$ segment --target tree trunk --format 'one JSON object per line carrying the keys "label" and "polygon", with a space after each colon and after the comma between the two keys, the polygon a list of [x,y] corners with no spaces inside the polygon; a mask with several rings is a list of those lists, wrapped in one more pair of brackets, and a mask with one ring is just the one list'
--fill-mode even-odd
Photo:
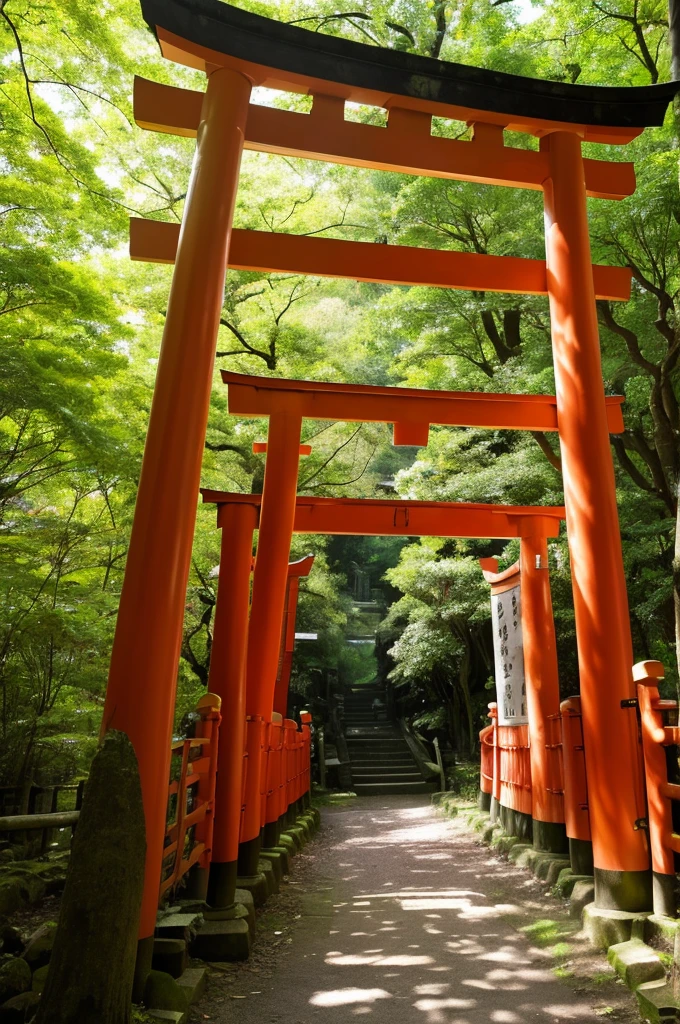
{"label": "tree trunk", "polygon": [[35,1024],[129,1024],[146,848],[145,825],[137,760],[130,740],[124,733],[111,730],[94,758],[73,845],[52,957]]}

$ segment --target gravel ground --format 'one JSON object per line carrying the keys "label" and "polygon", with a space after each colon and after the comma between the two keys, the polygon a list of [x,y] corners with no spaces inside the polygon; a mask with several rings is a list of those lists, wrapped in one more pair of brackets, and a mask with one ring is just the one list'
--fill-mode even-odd
{"label": "gravel ground", "polygon": [[220,1024],[309,1024],[320,1019],[331,1024],[357,1017],[371,1018],[368,1024],[469,1024],[613,1020],[629,1024],[640,1021],[630,993],[616,981],[604,958],[591,950],[566,912],[566,904],[550,896],[543,882],[490,853],[460,820],[440,817],[423,797],[360,798],[350,805],[322,810],[322,827],[316,839],[293,860],[292,875],[260,913],[254,953],[247,965],[210,965],[209,991],[193,1013],[192,1022],[210,1020]]}

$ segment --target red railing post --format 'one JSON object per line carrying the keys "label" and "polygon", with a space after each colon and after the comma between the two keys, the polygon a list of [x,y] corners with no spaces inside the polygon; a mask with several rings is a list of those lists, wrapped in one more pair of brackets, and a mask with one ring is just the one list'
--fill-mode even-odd
{"label": "red railing post", "polygon": [[636,664],[633,669],[633,677],[636,683],[644,760],[648,818],[647,823],[653,875],[653,906],[655,915],[677,917],[677,880],[675,872],[675,853],[680,852],[680,835],[674,834],[672,816],[672,799],[680,799],[680,785],[669,783],[665,747],[678,742],[680,729],[664,726],[663,712],[677,709],[677,702],[660,699],[658,684],[664,676],[664,666],[658,661],[647,661]]}
{"label": "red railing post", "polygon": [[296,740],[295,738],[297,727],[295,722],[290,719],[284,719],[284,741],[286,773],[285,776],[285,812],[287,821],[290,825],[295,817],[293,804],[294,804],[295,747]]}
{"label": "red railing post", "polygon": [[492,775],[493,779],[490,813],[491,821],[500,821],[501,774],[500,755],[500,750],[498,742],[498,711],[496,702],[492,702],[488,704],[489,710],[489,716],[492,721],[493,771]]}
{"label": "red railing post", "polygon": [[301,796],[302,801],[305,808],[311,805],[311,731],[312,715],[308,712],[301,712],[302,751]]}
{"label": "red railing post", "polygon": [[[206,694],[199,702],[197,709],[201,719],[195,737],[178,741],[172,745],[171,756],[181,754],[181,767],[178,779],[169,783],[168,799],[176,795],[175,820],[166,825],[166,841],[163,858],[165,873],[160,885],[160,897],[174,888],[184,875],[196,866],[200,871],[192,890],[200,898],[204,898],[207,884],[212,842],[220,715],[220,697],[214,694]],[[192,810],[187,807],[190,788],[196,786]],[[194,834],[190,849],[186,850],[188,834],[193,827]],[[193,751],[199,751],[198,758],[192,758]]]}
{"label": "red railing post", "polygon": [[480,748],[480,790],[478,803],[481,810],[489,812],[491,808],[491,801],[493,793],[494,773],[494,727],[492,723],[481,730],[479,734]]}
{"label": "red railing post", "polygon": [[577,874],[591,875],[593,871],[593,860],[589,812],[585,755],[582,725],[581,700],[579,696],[574,696],[560,703],[561,719],[563,774],[565,817],[572,871]]}
{"label": "red railing post", "polygon": [[272,716],[272,721],[268,726],[268,751],[266,781],[266,793],[265,804],[263,844],[264,848],[277,846],[279,835],[279,796],[282,761],[283,723],[282,716],[275,711]]}

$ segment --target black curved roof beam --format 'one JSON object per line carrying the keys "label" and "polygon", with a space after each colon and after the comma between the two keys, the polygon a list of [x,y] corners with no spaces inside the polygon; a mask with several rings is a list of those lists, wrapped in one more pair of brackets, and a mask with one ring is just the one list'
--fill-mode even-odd
{"label": "black curved roof beam", "polygon": [[536,134],[563,123],[583,126],[585,140],[623,144],[638,135],[644,127],[662,125],[668,104],[680,87],[680,82],[637,87],[575,85],[522,77],[371,46],[313,32],[246,12],[220,0],[140,0],[144,18],[156,34],[165,57],[202,70],[208,65],[229,66],[245,72],[256,84],[296,92],[319,92],[379,106],[399,105],[461,120],[481,120]]}

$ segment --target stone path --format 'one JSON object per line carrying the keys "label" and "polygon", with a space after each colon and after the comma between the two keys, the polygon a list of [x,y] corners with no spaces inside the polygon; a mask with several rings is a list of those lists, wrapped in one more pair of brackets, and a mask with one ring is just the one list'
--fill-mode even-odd
{"label": "stone path", "polygon": [[[317,1020],[330,1024],[365,1017],[367,1024],[468,1024],[581,1021],[632,1020],[626,1010],[603,1004],[601,986],[596,993],[557,978],[554,969],[560,922],[527,917],[527,905],[540,909],[546,893],[523,873],[489,854],[459,822],[437,816],[426,797],[361,798],[347,808],[324,809],[322,831],[309,849],[314,859],[303,872],[304,892],[284,956],[260,976],[242,976],[230,992],[209,999],[196,1018],[226,1024],[309,1024]],[[550,944],[531,941],[547,934]]]}

